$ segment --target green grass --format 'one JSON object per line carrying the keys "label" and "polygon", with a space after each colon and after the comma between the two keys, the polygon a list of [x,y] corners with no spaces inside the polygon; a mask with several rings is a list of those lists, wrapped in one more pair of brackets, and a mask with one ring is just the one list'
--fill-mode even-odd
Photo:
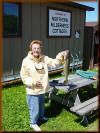
{"label": "green grass", "polygon": [[[34,130],[29,127],[29,113],[27,105],[26,98],[25,86],[23,85],[17,85],[13,86],[3,88],[2,93],[2,130],[5,131],[32,131]],[[50,104],[49,105],[47,97],[46,95],[45,112],[45,116],[49,117],[49,119],[47,122],[40,125],[41,129],[45,131],[86,131],[90,128],[96,123],[98,123],[98,121],[97,117],[91,122],[90,120],[90,123],[88,127],[84,127],[80,122],[79,117],[74,114],[73,114],[67,109],[63,106],[62,105],[55,102],[53,102]]]}
{"label": "green grass", "polygon": [[27,130],[29,128],[28,125],[29,118],[28,115],[29,115],[26,101],[25,87],[21,85],[16,85],[18,86],[12,86],[5,88],[3,88],[2,93],[2,129],[7,130],[13,130],[11,131],[15,130],[13,131],[18,130],[24,130],[22,129]]}
{"label": "green grass", "polygon": [[[17,84],[13,85],[7,86],[2,89],[2,131],[32,131],[34,130],[30,128],[29,123],[29,112],[26,100],[26,95],[25,86],[21,84]],[[45,116],[49,117],[49,119],[48,121],[44,123],[40,123],[40,127],[42,130],[43,131],[87,131],[91,129],[92,128],[93,130],[98,131],[98,130],[97,126],[93,129],[94,125],[98,125],[98,119],[97,114],[96,112],[93,118],[89,120],[89,124],[86,128],[81,122],[81,121],[77,115],[70,112],[68,108],[56,102],[52,101],[52,102],[50,105],[48,101],[48,97],[46,94],[45,99]],[[85,94],[86,98],[88,95],[88,93],[83,91],[83,92],[81,95]],[[60,91],[58,94],[59,95],[63,94],[64,95],[66,94]]]}

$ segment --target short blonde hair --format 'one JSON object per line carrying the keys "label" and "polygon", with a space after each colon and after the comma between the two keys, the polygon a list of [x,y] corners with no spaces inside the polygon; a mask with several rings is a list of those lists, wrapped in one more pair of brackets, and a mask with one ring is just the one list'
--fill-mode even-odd
{"label": "short blonde hair", "polygon": [[42,44],[43,46],[42,41],[36,40],[35,40],[31,42],[29,48],[31,52],[32,50],[32,45],[35,44],[39,44],[42,49]]}

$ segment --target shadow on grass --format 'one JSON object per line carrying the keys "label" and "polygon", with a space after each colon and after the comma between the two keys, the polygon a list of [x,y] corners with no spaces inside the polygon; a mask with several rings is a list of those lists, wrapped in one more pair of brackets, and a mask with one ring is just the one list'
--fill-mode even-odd
{"label": "shadow on grass", "polygon": [[[53,101],[52,100],[49,107],[45,107],[45,117],[46,117],[50,118],[55,117],[60,114],[63,108],[63,106],[57,102]],[[47,122],[48,121],[38,121],[38,124],[39,126]]]}
{"label": "shadow on grass", "polygon": [[94,97],[98,95],[98,90],[92,87],[94,86],[90,85],[89,86],[81,87],[83,88],[79,89],[79,93],[78,91],[80,98],[81,102],[83,102],[90,99],[90,98]]}
{"label": "shadow on grass", "polygon": [[51,117],[55,117],[60,114],[63,108],[63,106],[57,102],[56,102],[52,100],[50,104],[50,106],[45,108],[45,116],[49,118]]}

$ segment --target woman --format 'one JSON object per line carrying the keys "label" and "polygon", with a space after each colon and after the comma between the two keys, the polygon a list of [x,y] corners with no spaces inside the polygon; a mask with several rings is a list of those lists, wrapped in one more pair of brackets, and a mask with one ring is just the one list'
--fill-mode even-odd
{"label": "woman", "polygon": [[70,50],[63,51],[58,54],[55,59],[50,58],[47,56],[42,55],[42,42],[38,40],[35,40],[31,42],[30,47],[30,51],[28,53],[27,57],[23,59],[22,65],[20,73],[23,83],[26,85],[27,101],[29,109],[30,115],[30,127],[31,127],[36,131],[41,131],[40,127],[37,124],[38,120],[42,120],[46,121],[49,119],[45,117],[44,116],[44,101],[45,93],[48,92],[49,87],[48,72],[48,65],[54,67],[63,63],[64,59],[63,57],[68,55],[69,51]]}

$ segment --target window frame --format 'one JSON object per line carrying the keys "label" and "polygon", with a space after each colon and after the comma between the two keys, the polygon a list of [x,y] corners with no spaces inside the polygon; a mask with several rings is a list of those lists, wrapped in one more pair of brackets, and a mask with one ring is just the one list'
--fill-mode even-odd
{"label": "window frame", "polygon": [[[22,35],[22,4],[17,2],[4,2],[3,5],[3,25],[4,23],[4,5],[5,3],[18,4],[18,32],[15,36],[15,34],[9,35],[5,35],[4,32],[4,28],[3,29],[3,37],[6,38],[8,37],[9,38],[21,37]],[[3,26],[4,27],[4,24]]]}

